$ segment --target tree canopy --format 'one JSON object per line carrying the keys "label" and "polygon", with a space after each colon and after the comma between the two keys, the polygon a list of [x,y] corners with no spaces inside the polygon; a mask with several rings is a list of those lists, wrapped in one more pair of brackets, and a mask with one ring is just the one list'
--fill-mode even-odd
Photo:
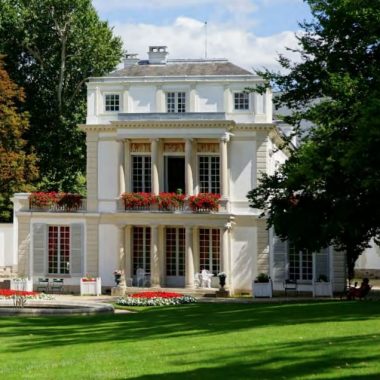
{"label": "tree canopy", "polygon": [[0,222],[8,222],[12,220],[12,203],[10,199],[15,192],[21,192],[31,190],[31,185],[38,177],[38,171],[35,154],[25,148],[26,143],[22,136],[29,127],[27,113],[18,111],[19,106],[24,100],[24,92],[14,83],[10,79],[8,74],[4,68],[3,57],[0,56]]}
{"label": "tree canopy", "polygon": [[77,191],[85,171],[85,143],[84,134],[77,129],[77,124],[85,122],[86,108],[86,80],[91,76],[101,76],[115,68],[122,55],[122,44],[120,39],[114,36],[107,23],[100,20],[90,0],[0,0],[0,51],[5,55],[8,71],[12,79],[25,90],[26,100],[24,107],[30,114],[30,127],[25,136],[28,144],[35,147],[39,162],[41,177],[40,187],[49,190]]}
{"label": "tree canopy", "polygon": [[268,82],[273,84],[280,90],[280,94],[275,100],[275,106],[286,106],[294,111],[285,120],[295,126],[295,132],[301,135],[300,122],[305,119],[313,124],[289,159],[274,176],[264,176],[259,186],[248,194],[252,207],[263,209],[268,217],[268,226],[273,226],[280,238],[292,241],[298,249],[315,251],[332,245],[338,250],[347,251],[348,275],[352,277],[356,259],[373,238],[378,239],[380,230],[380,199],[379,195],[380,173],[378,169],[380,162],[380,153],[378,148],[380,140],[380,93],[380,0],[307,0],[314,20],[301,24],[303,31],[298,37],[301,61],[294,63],[282,56],[279,63],[287,70],[286,74],[267,72],[260,73]]}

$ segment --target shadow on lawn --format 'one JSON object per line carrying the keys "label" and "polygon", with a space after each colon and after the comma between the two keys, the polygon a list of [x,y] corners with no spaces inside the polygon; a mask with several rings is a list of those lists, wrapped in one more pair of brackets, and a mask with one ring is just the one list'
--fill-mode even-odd
{"label": "shadow on lawn", "polygon": [[96,342],[119,341],[129,341],[180,336],[192,336],[206,334],[221,334],[240,331],[247,329],[274,326],[284,326],[296,324],[366,320],[373,318],[378,318],[380,311],[380,302],[321,302],[319,303],[282,304],[195,304],[178,307],[162,307],[150,308],[137,313],[108,315],[57,317],[13,318],[0,319],[0,336],[6,337],[19,336],[28,336],[32,331],[33,339],[18,339],[16,344],[12,347],[12,351],[22,351],[37,348],[57,347],[57,345],[69,345]]}

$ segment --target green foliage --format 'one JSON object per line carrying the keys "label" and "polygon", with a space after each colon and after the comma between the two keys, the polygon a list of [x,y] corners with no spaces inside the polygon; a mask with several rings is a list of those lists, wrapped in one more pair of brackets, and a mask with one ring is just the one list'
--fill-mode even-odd
{"label": "green foliage", "polygon": [[86,107],[86,79],[91,76],[101,76],[115,68],[122,55],[121,40],[113,36],[112,31],[106,22],[100,21],[92,5],[90,0],[0,0],[0,51],[6,54],[7,67],[13,80],[25,88],[26,98],[25,109],[29,111],[31,127],[25,136],[29,144],[35,146],[39,160],[44,189],[76,192],[85,171],[85,136],[77,127],[77,123],[85,123]]}
{"label": "green foliage", "polygon": [[28,150],[22,136],[29,127],[28,120],[28,114],[19,110],[24,98],[23,90],[11,81],[3,66],[3,60],[0,55],[0,222],[11,222],[13,214],[11,198],[15,192],[22,192],[32,189],[31,185],[38,177],[38,170],[36,164],[36,157],[32,150]]}
{"label": "green foliage", "polygon": [[303,137],[303,142],[276,175],[265,176],[260,186],[248,194],[252,207],[262,208],[268,217],[268,225],[273,226],[280,238],[291,240],[297,248],[316,251],[332,244],[337,249],[347,251],[349,277],[353,276],[354,262],[372,238],[378,238],[380,230],[380,201],[377,193],[380,181],[378,144],[379,140],[380,70],[379,60],[380,56],[380,12],[379,1],[365,0],[308,0],[314,18],[312,22],[303,24],[304,33],[299,35],[301,63],[292,63],[284,57],[280,57],[280,64],[290,71],[286,74],[265,72],[261,73],[268,83],[274,84],[282,93],[275,100],[276,106],[287,106],[295,111],[285,120],[295,126],[295,131],[301,136],[300,124],[303,119],[315,124]]}

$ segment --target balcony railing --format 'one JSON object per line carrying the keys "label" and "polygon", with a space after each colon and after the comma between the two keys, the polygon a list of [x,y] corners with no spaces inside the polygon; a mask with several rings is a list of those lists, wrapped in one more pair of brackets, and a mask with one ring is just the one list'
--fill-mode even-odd
{"label": "balcony railing", "polygon": [[86,209],[86,199],[77,194],[53,193],[32,193],[29,197],[29,211],[38,212],[55,212],[59,213],[78,212],[84,212]]}
{"label": "balcony railing", "polygon": [[[190,197],[186,197],[180,202],[176,202],[163,205],[158,201],[159,197],[151,194],[141,193],[125,193],[119,201],[118,204],[118,211],[133,212],[169,213],[208,213],[227,212],[227,200],[221,200],[219,195],[213,194],[199,194],[196,196]],[[195,201],[199,202],[199,206],[197,206]]]}

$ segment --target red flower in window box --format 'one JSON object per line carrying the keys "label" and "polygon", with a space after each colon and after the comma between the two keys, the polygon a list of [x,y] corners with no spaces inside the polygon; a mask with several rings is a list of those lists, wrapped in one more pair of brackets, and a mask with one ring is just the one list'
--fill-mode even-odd
{"label": "red flower in window box", "polygon": [[172,193],[167,193],[163,192],[156,196],[156,201],[160,210],[166,210],[168,211],[174,209],[181,209],[183,206],[186,197],[184,194]]}
{"label": "red flower in window box", "polygon": [[140,192],[136,192],[138,193],[122,193],[121,197],[124,203],[125,209],[131,210],[136,209],[147,209],[153,204],[156,202],[156,198],[154,194],[150,193]]}
{"label": "red flower in window box", "polygon": [[30,208],[36,207],[37,208],[49,208],[56,204],[58,199],[59,199],[59,194],[56,192],[35,192],[30,194],[29,199]]}
{"label": "red flower in window box", "polygon": [[178,298],[183,296],[183,295],[178,293],[172,292],[152,292],[146,291],[148,292],[144,292],[136,293],[131,295],[132,298],[148,298],[146,299],[155,298]]}
{"label": "red flower in window box", "polygon": [[203,211],[218,211],[219,207],[219,200],[221,196],[220,194],[206,193],[200,193],[200,194],[192,196],[189,197],[189,206],[191,210],[196,212]]}

